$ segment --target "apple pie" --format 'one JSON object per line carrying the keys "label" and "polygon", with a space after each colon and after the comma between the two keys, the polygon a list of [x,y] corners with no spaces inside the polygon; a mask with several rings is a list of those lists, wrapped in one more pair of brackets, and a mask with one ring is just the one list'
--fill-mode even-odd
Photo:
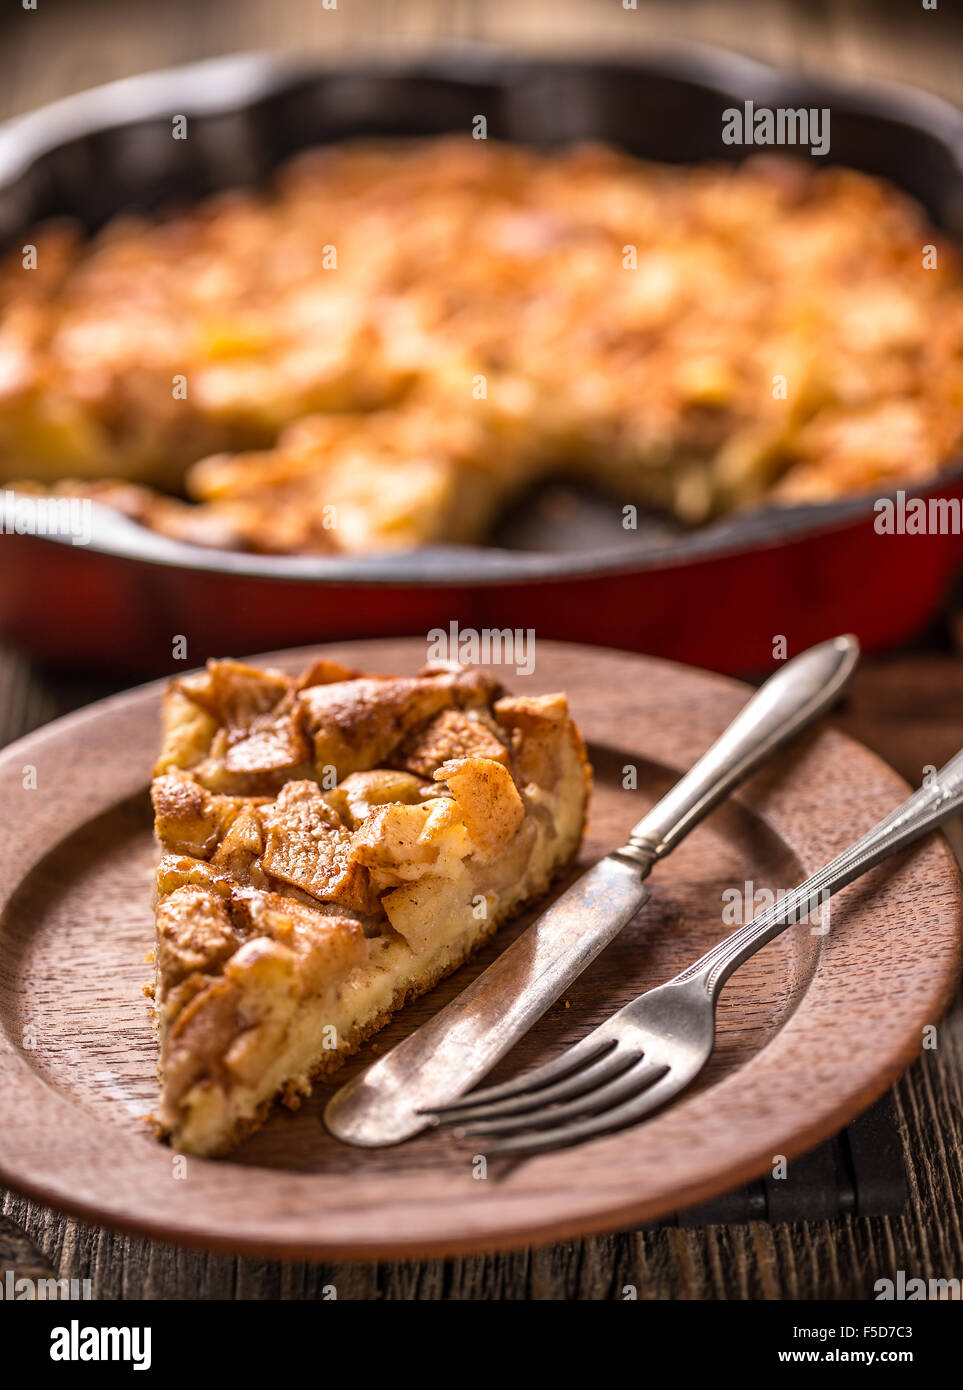
{"label": "apple pie", "polygon": [[366,676],[326,660],[314,664],[300,679],[226,659],[170,684],[163,707],[163,744],[151,787],[160,860],[156,871],[155,1011],[160,1043],[160,1128],[181,1151],[218,1155],[262,1122],[276,1098],[292,1106],[403,1005],[460,965],[509,917],[539,898],[577,854],[592,776],[564,694],[512,697],[480,670],[456,665],[429,666],[413,678]]}
{"label": "apple pie", "polygon": [[769,154],[738,164],[674,166],[645,163],[601,144],[549,151],[448,136],[440,139],[346,143],[302,156],[281,170],[270,189],[222,194],[170,215],[117,217],[90,241],[62,222],[33,230],[37,264],[25,270],[19,248],[0,265],[0,477],[92,496],[171,538],[200,545],[277,553],[378,552],[432,543],[484,541],[497,515],[547,474],[586,480],[625,503],[663,509],[688,525],[764,502],[810,502],[932,478],[957,455],[963,439],[963,274],[959,252],[912,200],[880,178]]}

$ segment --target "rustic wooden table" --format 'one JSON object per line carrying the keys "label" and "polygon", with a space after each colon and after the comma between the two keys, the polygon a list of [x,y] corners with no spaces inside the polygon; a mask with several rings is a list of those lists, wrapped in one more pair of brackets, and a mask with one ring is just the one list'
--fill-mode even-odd
{"label": "rustic wooden table", "polygon": [[229,52],[274,49],[336,57],[388,42],[393,53],[428,51],[439,42],[495,44],[515,51],[583,54],[590,47],[623,53],[637,47],[687,39],[726,46],[763,60],[821,72],[910,82],[960,103],[962,77],[960,61],[963,12],[949,0],[925,10],[920,0],[670,0],[448,0],[250,0],[167,0],[160,6],[144,0],[40,0],[35,11],[7,5],[0,20],[0,119],[85,87],[146,70]]}
{"label": "rustic wooden table", "polygon": [[[963,1008],[958,1001],[940,1032],[940,1045],[911,1069],[894,1093],[910,1182],[910,1200],[900,1217],[786,1224],[645,1230],[506,1255],[377,1266],[284,1264],[201,1255],[92,1228],[0,1191],[0,1270],[91,1279],[95,1298],[315,1298],[333,1282],[341,1298],[514,1299],[617,1299],[624,1284],[634,1284],[643,1298],[779,1299],[871,1296],[874,1280],[900,1269],[921,1277],[947,1277],[963,1268]],[[504,0],[438,6],[430,0],[342,0],[334,10],[301,0],[169,0],[162,6],[111,0],[77,6],[64,0],[42,0],[35,12],[9,6],[0,22],[0,118],[110,78],[229,51],[275,47],[336,56],[390,38],[393,49],[424,50],[441,39],[492,41],[518,51],[613,49],[683,38],[719,43],[777,63],[909,81],[961,103],[961,15],[952,8],[851,0],[819,5],[777,0],[696,0],[672,5],[641,0],[631,9],[616,0],[553,0],[524,6]],[[926,764],[939,763],[963,745],[963,622],[952,609],[917,648],[868,665],[859,675],[837,724],[881,753],[916,785]],[[105,683],[45,675],[10,652],[0,652],[0,744],[108,691]]]}

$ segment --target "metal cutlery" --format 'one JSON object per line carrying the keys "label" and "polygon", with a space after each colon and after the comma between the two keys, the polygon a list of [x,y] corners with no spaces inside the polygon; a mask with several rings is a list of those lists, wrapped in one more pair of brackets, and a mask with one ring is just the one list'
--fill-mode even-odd
{"label": "metal cutlery", "polygon": [[650,896],[644,882],[654,863],[670,852],[737,784],[832,705],[854,669],[860,651],[855,637],[841,636],[819,644],[791,660],[759,688],[717,741],[637,825],[626,843],[584,873],[495,960],[477,979],[427,1023],[342,1088],[328,1103],[324,1118],[330,1132],[347,1143],[373,1147],[397,1143],[428,1127],[431,1117],[478,1082],[634,917]]}
{"label": "metal cutlery", "polygon": [[564,1147],[638,1122],[684,1090],[704,1067],[714,1046],[716,1004],[723,986],[735,970],[788,927],[876,865],[912,843],[963,809],[963,755],[961,751],[907,801],[781,900],[727,937],[672,980],[637,997],[556,1059],[501,1086],[487,1088],[435,1110],[439,1123],[458,1124],[464,1134],[504,1136],[487,1153],[524,1155]]}

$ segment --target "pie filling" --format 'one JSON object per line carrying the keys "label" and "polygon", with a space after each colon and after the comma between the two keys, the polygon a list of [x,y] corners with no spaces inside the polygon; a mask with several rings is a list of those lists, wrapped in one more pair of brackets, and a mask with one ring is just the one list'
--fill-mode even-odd
{"label": "pie filling", "polygon": [[578,851],[591,780],[583,744],[562,694],[511,697],[480,671],[457,666],[427,666],[416,678],[366,677],[329,661],[316,662],[300,679],[228,660],[211,662],[203,673],[173,681],[165,697],[163,746],[151,787],[160,857],[156,878],[155,999],[160,1042],[160,1127],[178,1150],[220,1154],[262,1121],[275,1098],[295,1106],[316,1078],[329,1073],[395,1010],[459,965],[507,918],[541,895]]}
{"label": "pie filling", "polygon": [[117,217],[91,241],[63,222],[33,229],[37,268],[24,270],[19,246],[0,265],[0,477],[94,497],[168,536],[201,545],[279,553],[365,552],[486,539],[496,515],[544,476],[574,476],[609,491],[618,502],[664,509],[688,525],[763,502],[804,503],[935,477],[963,443],[963,278],[958,250],[908,197],[882,180],[844,169],[766,155],[737,164],[674,166],[645,163],[601,144],[550,151],[453,138],[336,145],[302,156],[281,170],[270,189],[223,194],[171,215]]}

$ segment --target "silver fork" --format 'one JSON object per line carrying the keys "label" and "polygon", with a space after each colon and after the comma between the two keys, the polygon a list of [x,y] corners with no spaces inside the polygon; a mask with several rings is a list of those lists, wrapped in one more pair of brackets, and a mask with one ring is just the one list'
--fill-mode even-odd
{"label": "silver fork", "polygon": [[889,856],[917,840],[963,808],[963,751],[959,752],[934,778],[862,837],[775,904],[727,937],[672,980],[637,997],[556,1059],[505,1084],[479,1090],[434,1111],[436,1124],[457,1124],[464,1135],[509,1135],[485,1151],[489,1154],[525,1155],[564,1147],[636,1123],[687,1088],[706,1063],[714,1046],[716,1000],[732,973],[782,931]]}

